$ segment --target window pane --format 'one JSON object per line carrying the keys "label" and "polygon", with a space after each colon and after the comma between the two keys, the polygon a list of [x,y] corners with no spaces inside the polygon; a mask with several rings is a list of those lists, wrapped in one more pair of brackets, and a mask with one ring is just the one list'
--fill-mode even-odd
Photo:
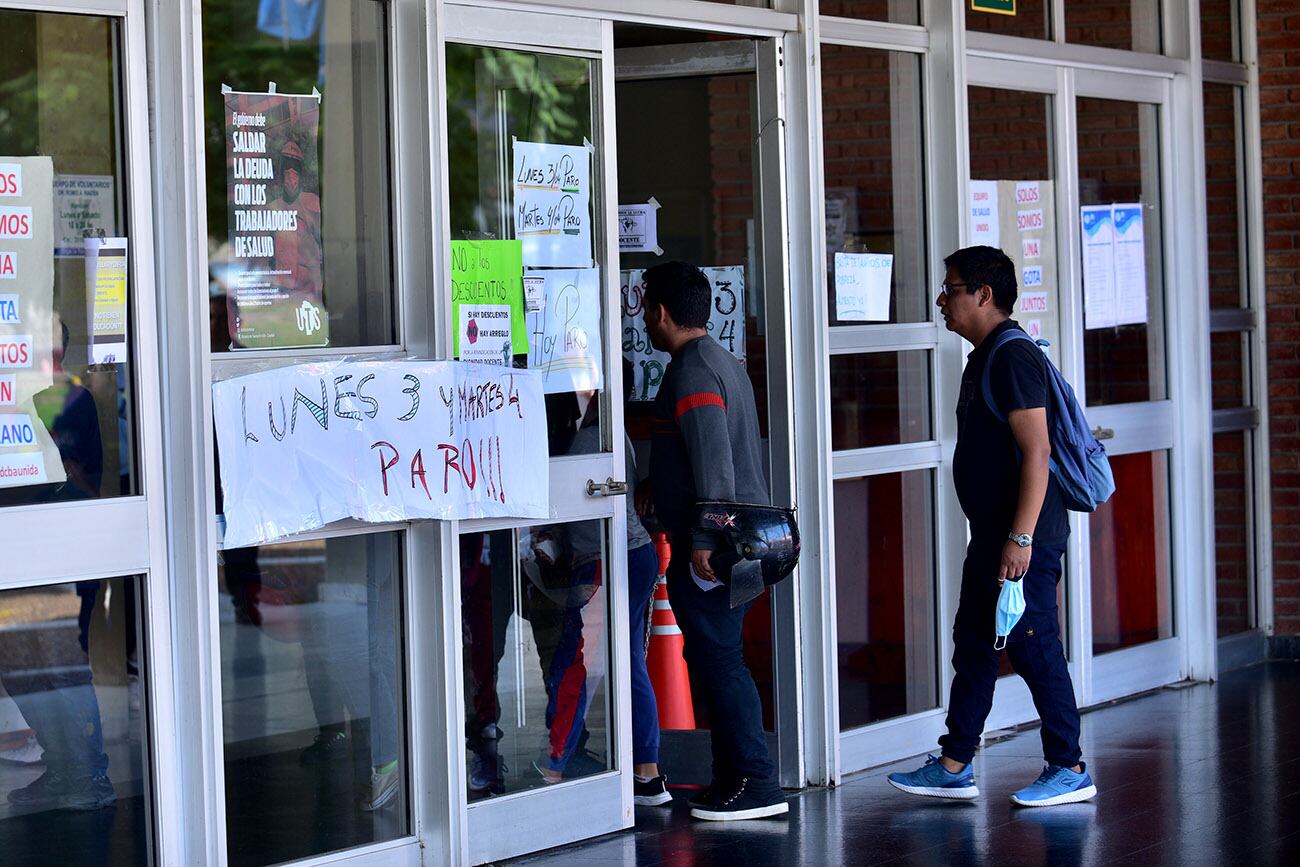
{"label": "window pane", "polygon": [[[971,176],[970,235],[972,242],[999,246],[1014,262],[1020,292],[1012,315],[1032,337],[1049,341],[1048,355],[1060,365],[1060,294],[1058,290],[1056,212],[1051,129],[1052,97],[1042,94],[972,86],[968,91]],[[989,219],[990,213],[998,215],[996,221]]]}
{"label": "window pane", "polygon": [[1109,248],[1112,257],[1096,263],[1097,269],[1111,268],[1107,282],[1091,286],[1085,269],[1085,320],[1084,351],[1087,400],[1090,406],[1165,399],[1166,392],[1158,106],[1114,100],[1081,97],[1078,101],[1079,186],[1081,205],[1106,207],[1107,219],[1117,227],[1122,220],[1113,217],[1112,205],[1136,206],[1141,218],[1124,219],[1129,237]]}
{"label": "window pane", "polygon": [[312,3],[247,3],[240,0],[202,0],[211,349],[216,353],[236,349],[382,345],[396,342],[392,260],[385,4],[376,0],[322,0]]}
{"label": "window pane", "polygon": [[548,783],[589,776],[612,768],[611,715],[607,680],[609,633],[606,581],[607,521],[595,520],[459,536],[464,654],[467,783],[471,800],[542,787]]}
{"label": "window pane", "polygon": [[135,424],[135,386],[132,350],[135,316],[131,262],[153,254],[133,244],[126,206],[129,183],[124,158],[119,28],[115,21],[98,17],[0,10],[0,507],[134,495],[140,491]]}
{"label": "window pane", "polygon": [[1066,41],[1094,46],[1156,53],[1161,50],[1160,18],[1160,0],[1095,0],[1087,3],[1070,2],[1065,4]]}
{"label": "window pane", "polygon": [[1214,435],[1214,475],[1216,570],[1217,634],[1222,637],[1245,631],[1254,626],[1254,527],[1252,503],[1250,432],[1233,432]]}
{"label": "window pane", "polygon": [[1242,249],[1245,221],[1241,168],[1239,87],[1207,83],[1203,85],[1204,105],[1205,149],[1210,302],[1213,308],[1233,308],[1247,306],[1246,258]]}
{"label": "window pane", "polygon": [[1173,635],[1169,543],[1171,537],[1167,453],[1162,451],[1110,457],[1116,485],[1115,495],[1090,516],[1093,651],[1094,655],[1169,637]]}
{"label": "window pane", "polygon": [[139,577],[87,581],[0,592],[0,794],[0,840],[6,865],[137,865],[151,862],[146,710],[143,706],[145,666]]}
{"label": "window pane", "polygon": [[922,470],[834,482],[837,629],[838,633],[840,724],[844,730],[938,706],[933,547],[933,470]]}
{"label": "window pane", "polygon": [[1240,28],[1238,0],[1199,0],[1201,28],[1201,53],[1203,58],[1207,59],[1234,62],[1240,60]]}
{"label": "window pane", "polygon": [[839,450],[927,441],[933,438],[930,405],[930,352],[923,350],[830,356],[832,448]]}
{"label": "window pane", "polygon": [[218,572],[228,860],[231,865],[261,865],[293,860],[403,836],[410,830],[401,630],[401,533],[390,532],[222,551]]}
{"label": "window pane", "polygon": [[[967,29],[971,31],[986,32],[1012,36],[1042,39],[1051,39],[1049,7],[1049,0],[988,0],[968,0],[965,19]],[[1012,14],[1002,11],[1007,5],[1015,10]],[[976,9],[976,4],[983,8]]]}
{"label": "window pane", "polygon": [[[602,388],[590,388],[590,377],[571,376],[572,370],[590,365],[605,371],[605,356],[600,340],[605,312],[601,232],[599,168],[604,158],[595,132],[592,82],[596,72],[595,62],[584,58],[454,44],[447,45],[446,60],[448,86],[450,242],[521,240],[523,273],[546,281],[541,314],[523,331],[533,330],[522,343],[508,342],[515,367],[542,367],[546,374],[546,400],[550,455],[575,453],[574,435],[579,428],[603,423]],[[556,160],[589,162],[585,182],[589,200],[584,204],[580,195],[555,203],[586,228],[585,241],[566,247],[548,236],[585,237],[581,230],[517,236],[514,194],[520,183],[512,178],[523,147],[533,154],[541,150],[535,145],[552,145]],[[585,349],[566,359],[555,357],[549,317],[563,310],[585,327]],[[602,436],[577,442],[577,452],[600,452]],[[574,171],[581,178],[584,169],[575,165]]]}
{"label": "window pane", "polygon": [[915,0],[819,0],[820,15],[846,17],[902,24],[916,25],[920,23],[918,4]]}
{"label": "window pane", "polygon": [[[822,46],[822,96],[824,112],[826,218],[829,322],[833,325],[859,325],[869,322],[925,322],[933,316],[932,294],[926,280],[924,191],[920,57],[914,55],[826,44]],[[893,255],[888,301],[883,311],[855,310],[844,304],[836,288],[836,254],[889,254]]]}
{"label": "window pane", "polygon": [[1249,365],[1245,362],[1249,359],[1248,334],[1236,332],[1224,332],[1210,334],[1211,352],[1211,385],[1213,410],[1249,406],[1252,402],[1249,395]]}

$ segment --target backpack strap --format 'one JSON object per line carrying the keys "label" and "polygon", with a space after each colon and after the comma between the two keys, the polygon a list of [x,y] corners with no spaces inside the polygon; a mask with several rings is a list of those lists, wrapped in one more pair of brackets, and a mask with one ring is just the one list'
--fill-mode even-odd
{"label": "backpack strap", "polygon": [[997,407],[992,391],[991,380],[992,363],[997,350],[1010,341],[1023,339],[1039,347],[1039,343],[1022,330],[1018,328],[1013,327],[1005,330],[996,338],[985,361],[981,382],[982,392],[986,405],[995,418],[1003,424],[1007,424],[1007,417]]}

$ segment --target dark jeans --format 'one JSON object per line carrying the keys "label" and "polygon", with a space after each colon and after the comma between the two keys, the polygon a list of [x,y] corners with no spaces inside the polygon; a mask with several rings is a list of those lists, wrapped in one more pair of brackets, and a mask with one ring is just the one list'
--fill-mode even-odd
{"label": "dark jeans", "polygon": [[[1028,572],[1022,580],[1027,609],[1007,641],[1006,651],[1016,673],[1026,681],[1042,722],[1041,734],[1045,759],[1051,764],[1070,768],[1080,762],[1080,719],[1060,637],[1056,593],[1062,570],[1061,561],[1066,542],[1034,545]],[[1000,591],[997,579],[1003,543],[1002,539],[971,541],[964,564],[959,607],[954,627],[954,674],[946,722],[948,734],[939,739],[945,757],[967,764],[973,759],[993,698],[1001,652],[994,649],[996,605]]]}
{"label": "dark jeans", "polygon": [[[714,780],[729,780],[743,777],[775,783],[775,767],[768,754],[759,694],[743,657],[742,626],[750,603],[733,609],[729,607],[729,591],[725,586],[706,592],[694,584],[689,568],[689,541],[679,548],[675,543],[667,577],[670,603],[684,639],[684,654],[692,679],[706,705],[710,721]],[[690,540],[689,532],[676,534],[675,538]]]}
{"label": "dark jeans", "polygon": [[658,559],[653,544],[646,544],[628,551],[628,581],[630,624],[630,638],[633,764],[658,763],[660,739],[656,698],[646,665],[646,631],[648,623],[648,614],[657,580]]}

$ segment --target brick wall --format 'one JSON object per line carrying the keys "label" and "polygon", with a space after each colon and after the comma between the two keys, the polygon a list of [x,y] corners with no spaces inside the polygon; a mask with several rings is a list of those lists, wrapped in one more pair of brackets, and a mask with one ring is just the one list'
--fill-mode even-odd
{"label": "brick wall", "polygon": [[1300,12],[1293,0],[1257,0],[1257,15],[1260,85],[1265,260],[1272,485],[1274,616],[1277,633],[1300,634],[1300,367],[1300,176],[1300,62]]}

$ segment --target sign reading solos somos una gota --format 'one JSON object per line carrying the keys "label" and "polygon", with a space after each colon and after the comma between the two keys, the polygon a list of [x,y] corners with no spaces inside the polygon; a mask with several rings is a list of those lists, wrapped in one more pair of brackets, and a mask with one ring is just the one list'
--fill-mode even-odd
{"label": "sign reading solos somos una gota", "polygon": [[329,343],[329,324],[323,301],[323,266],[322,225],[317,141],[320,94],[243,93],[226,90],[225,97],[229,223],[229,275],[227,300],[231,349],[325,346]]}
{"label": "sign reading solos somos una gota", "polygon": [[0,157],[0,488],[62,482],[66,479],[59,453],[33,404],[35,394],[53,385],[53,163],[50,157]]}
{"label": "sign reading solos somos una gota", "polygon": [[261,544],[350,517],[372,523],[420,519],[458,520],[488,517],[549,518],[549,470],[545,429],[545,407],[541,375],[533,371],[461,362],[400,360],[303,364],[233,378],[213,384],[213,405],[220,459],[227,549]]}

